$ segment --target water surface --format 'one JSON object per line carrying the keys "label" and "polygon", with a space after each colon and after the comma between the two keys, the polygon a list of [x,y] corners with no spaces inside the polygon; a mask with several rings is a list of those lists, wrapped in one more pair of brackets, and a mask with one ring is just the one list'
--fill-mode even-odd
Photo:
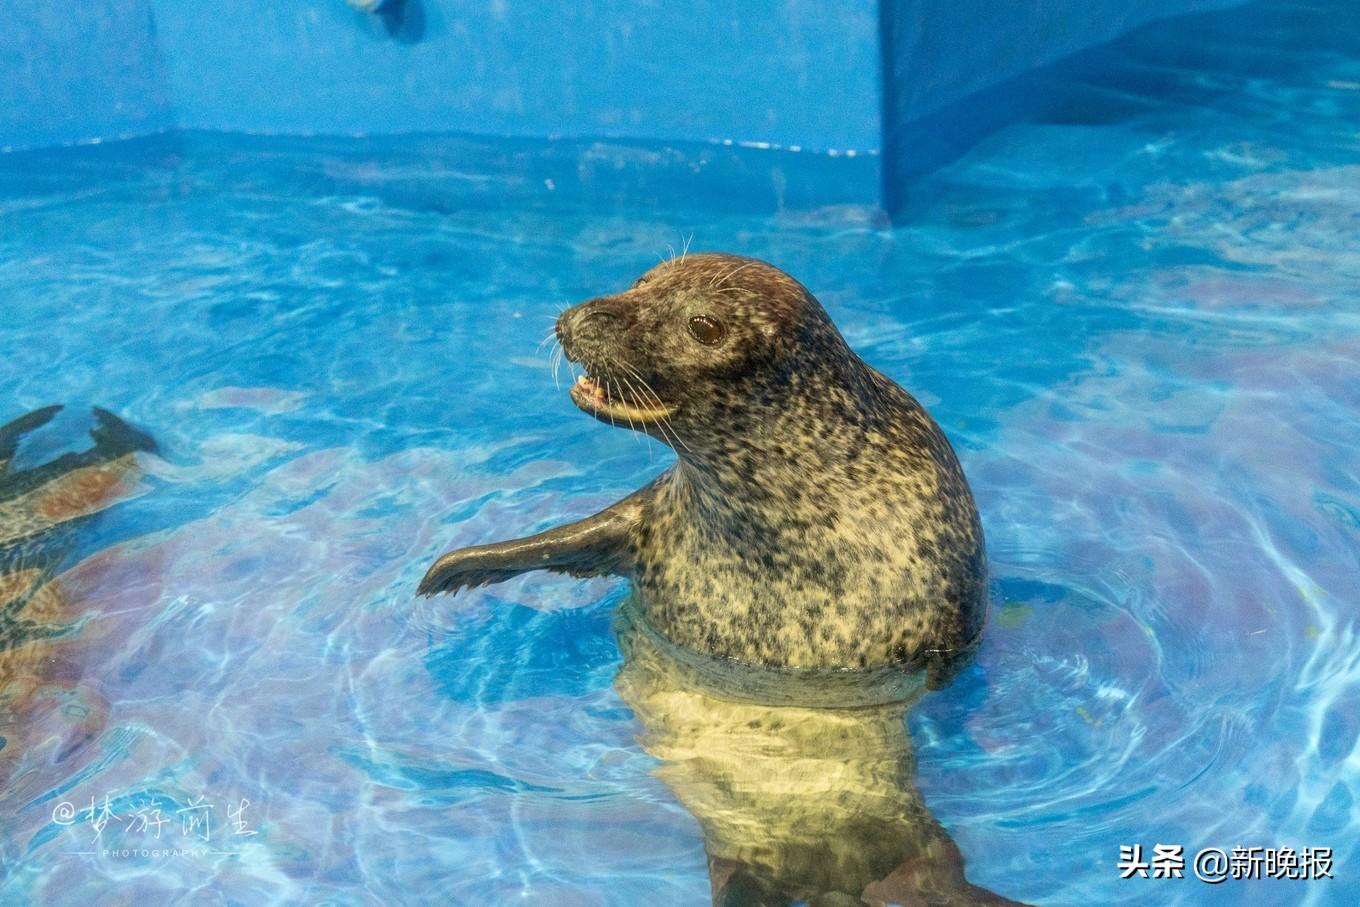
{"label": "water surface", "polygon": [[[196,135],[0,158],[0,422],[53,402],[109,408],[157,438],[128,497],[80,527],[63,562],[65,606],[35,707],[7,719],[0,786],[0,903],[79,904],[97,895],[180,903],[704,904],[710,891],[700,828],[660,778],[612,681],[622,661],[610,622],[622,585],[534,575],[452,599],[418,603],[411,594],[429,559],[448,547],[535,531],[609,504],[668,465],[669,450],[581,415],[555,386],[540,344],[560,307],[620,287],[681,245],[766,257],[811,287],[864,358],[919,396],[953,440],[973,485],[987,534],[994,592],[992,623],[974,666],[910,712],[917,786],[966,857],[972,882],[1034,903],[1347,904],[1357,884],[1360,705],[1360,429],[1360,26],[1329,8],[1275,3],[1220,17],[1193,41],[1127,48],[1120,82],[1089,82],[1068,107],[1002,132],[917,186],[891,229],[875,210],[808,206],[786,192],[820,166],[787,152],[743,150],[751,197],[688,197],[685,154],[583,145],[568,168],[508,143],[514,168],[475,170],[457,139],[291,140]],[[1119,845],[1333,847],[1334,881],[1118,880]],[[188,843],[179,809],[212,804],[211,847],[166,859],[101,851]],[[53,820],[105,798],[122,821]],[[172,819],[157,840],[125,819],[157,807]],[[77,422],[48,436],[82,442]]]}

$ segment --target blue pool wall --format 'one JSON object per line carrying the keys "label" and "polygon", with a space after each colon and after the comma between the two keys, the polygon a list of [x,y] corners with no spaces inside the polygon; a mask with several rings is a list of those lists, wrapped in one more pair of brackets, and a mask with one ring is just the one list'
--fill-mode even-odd
{"label": "blue pool wall", "polygon": [[0,0],[13,13],[0,38],[0,147],[13,149],[85,143],[179,129],[298,135],[453,133],[538,139],[600,139],[647,142],[748,144],[851,160],[870,177],[852,182],[853,202],[895,202],[894,193],[913,173],[936,165],[1020,110],[1024,75],[1159,19],[1236,5],[1239,0],[1051,0],[1026,4],[993,0],[841,0],[835,4],[808,0],[697,0],[684,4],[606,0],[577,4],[529,0],[404,0],[393,15],[360,14],[341,0],[279,3],[275,0],[86,0],[74,5],[41,0]]}
{"label": "blue pool wall", "polygon": [[156,32],[155,17],[150,0],[82,0],[76,3],[57,3],[50,0],[0,0],[0,110],[0,147],[43,147],[143,135],[177,126]]}

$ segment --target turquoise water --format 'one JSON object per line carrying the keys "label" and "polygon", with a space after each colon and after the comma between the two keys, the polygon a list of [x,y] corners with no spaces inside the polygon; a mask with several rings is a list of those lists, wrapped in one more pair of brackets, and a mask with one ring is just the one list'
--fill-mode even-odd
{"label": "turquoise water", "polygon": [[[702,835],[638,742],[637,720],[612,683],[622,661],[610,622],[622,585],[535,575],[453,599],[415,601],[412,590],[431,558],[449,547],[524,533],[592,512],[638,486],[672,461],[668,449],[584,417],[554,385],[541,343],[561,306],[620,287],[681,246],[766,257],[810,286],[863,357],[919,396],[953,440],[975,491],[987,534],[994,594],[991,627],[972,667],[909,712],[920,794],[967,858],[971,882],[1041,904],[1351,904],[1360,885],[1360,645],[1360,242],[1360,25],[1296,3],[1223,18],[1194,43],[1198,61],[1133,46],[1118,84],[1088,82],[1070,106],[1003,131],[915,187],[892,228],[873,209],[810,206],[797,188],[844,171],[788,152],[741,150],[724,157],[757,188],[687,200],[691,165],[707,151],[571,146],[538,159],[531,146],[504,145],[498,167],[465,167],[474,145],[453,140],[294,140],[194,135],[0,159],[0,422],[53,402],[109,408],[157,438],[128,497],[82,526],[63,564],[64,634],[41,651],[37,705],[4,711],[0,763],[0,903],[78,904],[109,897],[158,903],[703,904],[710,894]],[[1335,879],[1309,882],[1176,879],[1119,879],[1120,845],[1332,847]],[[177,808],[213,804],[211,842],[171,858],[113,851],[186,844]],[[162,807],[163,833],[53,815],[106,797],[120,818]],[[78,446],[85,426],[77,418],[51,426],[46,443]]]}

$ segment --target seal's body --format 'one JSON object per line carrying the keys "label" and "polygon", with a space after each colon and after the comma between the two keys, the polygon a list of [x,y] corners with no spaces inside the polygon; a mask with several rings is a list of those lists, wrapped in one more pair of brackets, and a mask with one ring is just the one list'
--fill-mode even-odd
{"label": "seal's body", "polygon": [[423,595],[488,583],[539,567],[579,575],[618,573],[634,580],[652,624],[675,643],[737,660],[778,666],[840,668],[898,663],[929,669],[940,680],[978,637],[986,610],[983,536],[971,495],[950,443],[918,402],[855,355],[815,298],[796,281],[764,262],[710,253],[659,264],[625,292],[583,303],[561,314],[556,332],[568,357],[587,372],[571,390],[577,405],[603,420],[640,429],[670,444],[679,458],[674,466],[638,492],[593,517],[522,540],[458,550],[438,560],[419,587]]}

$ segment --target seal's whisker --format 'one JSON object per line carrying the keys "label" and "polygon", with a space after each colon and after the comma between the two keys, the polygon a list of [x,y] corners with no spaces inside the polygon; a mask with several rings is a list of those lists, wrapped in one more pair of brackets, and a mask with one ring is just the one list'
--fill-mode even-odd
{"label": "seal's whisker", "polygon": [[[647,387],[645,392],[640,390],[625,378],[624,378],[631,395],[634,399],[640,399],[644,402],[649,402],[658,409],[664,409],[664,405],[654,391]],[[630,365],[615,358],[612,362],[636,378],[645,386],[646,382]],[[662,429],[664,437],[664,429]]]}
{"label": "seal's whisker", "polygon": [[[618,386],[616,379],[623,382],[629,389],[628,397],[634,397],[636,396],[632,391],[631,385],[627,384],[626,379],[616,375],[611,371],[609,372],[608,385],[610,393],[622,397],[624,395]],[[640,434],[635,424],[629,409],[625,409],[624,414],[631,432],[635,440],[640,442]],[[611,360],[611,364],[616,364],[616,360]]]}
{"label": "seal's whisker", "polygon": [[[635,440],[637,431],[630,411],[626,409],[624,413],[630,430],[634,435]],[[611,393],[615,393],[619,396],[623,396],[623,392],[616,385],[611,377],[610,386]]]}
{"label": "seal's whisker", "polygon": [[659,425],[669,429],[669,436],[675,441],[685,448],[686,451],[693,453],[692,449],[683,440],[670,422],[669,418],[665,416],[661,416],[658,422]]}
{"label": "seal's whisker", "polygon": [[[620,376],[618,380],[627,391],[627,396],[634,399],[637,395],[628,380]],[[628,421],[630,430],[636,433],[637,429],[632,417],[631,411],[625,409],[625,415]]]}
{"label": "seal's whisker", "polygon": [[713,289],[721,282],[725,280],[733,274],[742,265],[739,265],[727,272],[716,274],[714,276],[707,285],[709,289]]}
{"label": "seal's whisker", "polygon": [[[611,373],[606,365],[598,368],[599,371],[603,373],[600,379],[603,385],[603,389],[606,396],[606,401],[612,394],[612,386]],[[611,427],[617,427],[612,408],[605,410]],[[595,407],[595,411],[598,415],[598,407]],[[592,395],[592,406],[595,398]],[[587,373],[589,378],[589,369]]]}
{"label": "seal's whisker", "polygon": [[652,402],[659,408],[665,408],[660,398],[635,369],[626,363],[620,360],[613,360],[617,365],[624,369],[641,383],[645,389],[646,394],[638,394],[645,400],[649,395]]}
{"label": "seal's whisker", "polygon": [[657,393],[637,370],[621,360],[614,359],[613,362],[633,376],[642,386],[644,393],[639,394],[645,401],[649,398],[659,412],[656,424],[664,439],[678,453],[679,447],[684,447],[686,451],[693,452],[680,436],[664,412],[667,408]]}
{"label": "seal's whisker", "polygon": [[[613,374],[606,363],[601,369],[602,373],[601,382],[605,396],[607,402],[612,400],[617,396],[615,392],[613,381]],[[613,427],[617,427],[612,407],[608,412],[610,425]]]}
{"label": "seal's whisker", "polygon": [[668,429],[672,438],[692,454],[693,450],[689,446],[679,435],[675,429],[668,416],[663,414],[659,418],[659,424],[664,426]]}
{"label": "seal's whisker", "polygon": [[640,383],[645,391],[658,408],[663,408],[664,406],[659,396],[650,386],[636,369],[624,362],[620,361],[617,363]]}
{"label": "seal's whisker", "polygon": [[[641,443],[645,433],[639,430],[633,423],[631,415],[628,416],[630,429],[634,432],[634,437]],[[621,377],[620,379],[628,389],[630,395],[636,397],[642,396],[627,378]],[[650,441],[650,436],[647,436],[648,443],[644,444],[648,453],[648,460],[650,466],[653,461],[653,450]]]}
{"label": "seal's whisker", "polygon": [[550,357],[550,366],[556,390],[560,391],[559,371],[563,356],[563,351],[560,343],[555,342]]}
{"label": "seal's whisker", "polygon": [[[627,397],[631,400],[638,400],[642,396],[631,383],[623,375],[616,375],[611,369],[610,373],[611,389],[618,391],[618,387],[614,382],[621,382],[627,390]],[[626,409],[625,414],[628,420],[630,429],[635,433],[639,431],[633,420],[630,412]],[[610,365],[622,367],[622,363],[618,359],[611,358]],[[624,396],[621,392],[619,396]]]}
{"label": "seal's whisker", "polygon": [[730,279],[742,270],[752,266],[756,263],[751,261],[739,265],[735,268],[719,278],[710,283],[710,288],[716,287],[720,284],[725,282]]}
{"label": "seal's whisker", "polygon": [[683,265],[688,252],[688,249],[693,239],[694,235],[692,231],[684,241],[680,258],[680,264]]}
{"label": "seal's whisker", "polygon": [[[688,451],[694,453],[680,437],[664,412],[667,408],[659,396],[642,375],[626,363],[619,360],[615,360],[623,368],[630,372],[632,376],[636,378],[650,396],[656,407],[661,413],[658,417],[657,424],[664,437],[672,439]],[[675,444],[671,444],[672,448],[675,449]],[[666,429],[670,430],[668,435]]]}

